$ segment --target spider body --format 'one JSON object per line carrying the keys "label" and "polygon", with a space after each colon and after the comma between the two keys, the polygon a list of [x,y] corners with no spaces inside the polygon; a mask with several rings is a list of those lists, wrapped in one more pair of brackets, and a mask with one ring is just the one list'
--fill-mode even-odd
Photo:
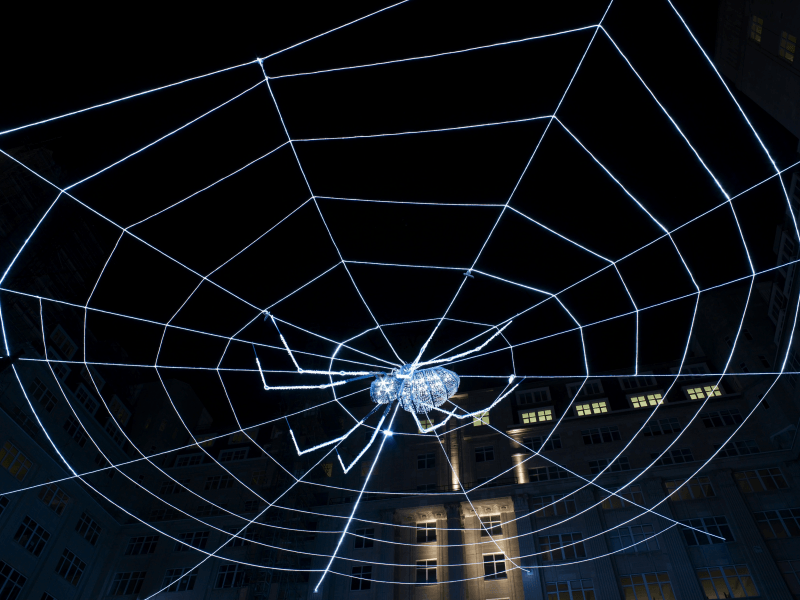
{"label": "spider body", "polygon": [[386,375],[378,375],[371,385],[370,394],[373,401],[377,404],[388,404],[398,399],[403,408],[408,412],[423,414],[441,406],[457,391],[460,381],[459,377],[453,372],[442,367],[435,367],[415,370],[413,365],[408,364]]}

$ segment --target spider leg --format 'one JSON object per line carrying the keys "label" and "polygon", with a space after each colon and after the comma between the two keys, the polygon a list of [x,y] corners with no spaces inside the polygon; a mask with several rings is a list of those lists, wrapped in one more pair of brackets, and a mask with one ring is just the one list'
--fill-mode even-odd
{"label": "spider leg", "polygon": [[348,438],[357,428],[363,424],[366,419],[374,413],[381,405],[377,405],[365,417],[344,434],[344,435],[334,439],[301,451],[298,445],[292,429],[287,420],[287,424],[289,427],[290,435],[297,451],[298,455],[302,455],[331,445]]}
{"label": "spider leg", "polygon": [[[371,438],[358,455],[353,460],[349,466],[345,467],[341,457],[337,449],[337,456],[345,474],[349,472],[352,468],[366,452],[371,446],[377,437],[381,430],[381,427],[388,414],[391,403],[386,404],[386,408]],[[370,413],[374,412],[374,408]]]}
{"label": "spider leg", "polygon": [[477,352],[481,350],[491,342],[495,338],[502,333],[502,331],[510,325],[514,321],[511,320],[493,334],[486,342],[475,348],[452,356],[440,359],[436,359],[419,363],[415,363],[414,367],[418,368],[430,365],[448,362],[464,357]]}

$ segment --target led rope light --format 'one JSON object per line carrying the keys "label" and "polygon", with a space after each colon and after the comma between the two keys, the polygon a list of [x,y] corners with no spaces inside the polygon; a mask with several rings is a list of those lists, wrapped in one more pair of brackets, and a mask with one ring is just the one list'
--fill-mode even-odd
{"label": "led rope light", "polygon": [[[744,315],[746,312],[749,301],[751,291],[752,293],[752,288],[755,276],[759,273],[756,273],[751,262],[751,273],[749,276],[741,278],[738,280],[749,279],[750,279],[750,290],[748,294],[748,300],[745,304],[745,308],[743,314],[742,319],[739,324],[738,330],[737,331],[736,340],[733,345],[733,348],[730,355],[729,356],[724,369],[722,373],[720,375],[719,373],[720,379],[727,373],[728,366],[732,358],[733,352],[734,351],[736,347],[736,343],[738,342],[739,335],[742,329]],[[722,284],[701,290],[700,288],[694,280],[692,276],[691,272],[686,264],[686,262],[680,252],[680,251],[672,238],[666,230],[662,227],[666,233],[663,237],[669,237],[671,242],[677,253],[687,272],[695,285],[696,291],[695,293],[685,296],[683,297],[696,296],[696,299],[699,303],[699,298],[701,293],[704,291],[708,291],[708,289],[713,289],[718,287],[722,287],[722,285],[726,285],[732,282],[727,282],[726,284]],[[636,371],[634,372],[638,373],[638,312],[641,310],[646,310],[644,309],[649,308],[651,307],[646,307],[641,309],[637,308],[632,296],[631,296],[630,292],[627,287],[627,286],[620,276],[620,278],[625,288],[629,298],[634,305],[634,313],[636,314],[637,320],[637,358],[635,367]],[[734,218],[736,222],[737,228],[739,229],[739,233],[749,260],[749,251],[747,247],[747,245],[742,234],[741,228],[739,224],[738,218],[735,212],[731,203],[731,200],[736,197],[735,195],[733,198],[728,198],[726,202],[722,204],[729,204],[731,205],[731,209],[733,212]],[[575,322],[577,326],[577,330],[581,333],[581,339],[583,336],[583,327],[586,327],[590,325],[583,325],[583,326],[576,320],[574,318],[567,308],[567,307],[562,304],[560,299],[558,298],[556,293],[556,295],[550,295],[550,299],[556,299],[556,300],[567,313],[571,317],[572,317]],[[769,156],[765,146],[763,144],[755,131],[752,127],[752,126],[744,113],[738,105],[738,103],[737,102],[737,106],[745,119],[746,120],[753,131],[762,147],[765,152]],[[686,352],[688,349],[688,342],[687,340],[687,345],[684,350],[684,353],[683,358],[681,362],[681,367],[676,375],[674,376],[675,378],[670,386],[670,390],[675,383],[676,380],[677,382],[677,377],[679,377],[683,367],[683,361],[685,360],[686,356]],[[744,421],[750,416],[755,409],[771,390],[774,386],[777,381],[777,376],[774,381],[772,383],[764,396],[756,405],[747,416]],[[320,375],[327,374],[329,377],[336,374],[341,374],[342,372],[343,371],[339,371],[329,370],[331,371],[323,372],[317,372],[313,373],[309,372],[308,374],[315,374]],[[790,344],[791,346],[791,341],[793,338],[794,331],[796,323],[797,317],[797,310],[795,313],[793,325],[789,335]],[[5,342],[7,353],[8,351],[8,347],[6,339],[5,325],[2,321],[2,313],[0,313],[0,322],[3,326],[4,344]],[[589,375],[589,371],[588,367],[585,346],[584,349],[584,362],[586,369],[586,374],[581,376],[584,377],[588,377]],[[776,375],[780,376],[780,374],[785,373],[785,369],[786,363],[788,356],[788,349],[786,357],[784,357],[783,362],[781,366],[781,371]],[[771,157],[770,156],[770,160],[775,168],[776,172],[776,174],[765,180],[763,181],[767,181],[775,177],[780,175],[781,171],[778,171],[777,167]],[[692,419],[689,424],[694,421],[699,413],[699,412],[708,400],[708,398],[706,398],[704,402],[703,402],[701,406],[692,418]],[[284,346],[289,353],[291,358],[295,365],[296,367],[297,365],[297,364],[292,355],[291,351],[289,351],[288,346],[285,342],[286,341],[282,339]],[[84,342],[84,359],[83,364],[88,366],[90,364],[104,364],[102,363],[90,363],[86,361],[86,357],[85,354],[86,346]],[[610,36],[606,30],[602,28],[602,24],[597,26],[592,26],[595,28],[595,32],[594,32],[596,35],[596,28],[598,27],[603,30],[604,34],[610,39]],[[707,460],[701,468],[706,465],[707,465],[709,461],[715,457],[719,452],[719,450],[717,450],[712,456],[712,457]],[[481,355],[476,356],[472,354],[469,358],[462,356],[458,359],[461,360],[468,360],[471,358],[476,358]],[[340,253],[341,264],[346,267],[345,268],[347,271],[346,264],[348,262],[354,262],[352,261],[345,261],[345,260],[341,258],[341,254]],[[690,221],[679,226],[678,228],[682,227],[686,225],[690,222],[695,220],[704,215],[700,215],[697,217],[695,217]],[[653,306],[658,306],[666,304],[668,302],[672,302],[677,300],[681,298],[675,298],[677,299],[673,299],[666,302],[658,303],[659,304]],[[87,301],[87,306],[81,308],[84,308],[84,316],[85,318],[89,311],[88,303]],[[732,439],[733,435],[738,432],[741,427],[743,423],[738,427],[737,427],[733,434],[728,438],[728,440]],[[446,316],[441,318],[438,322],[437,326],[434,330],[434,334],[438,328],[438,324],[442,324],[440,323],[447,318]],[[648,421],[654,415],[656,410],[658,410],[658,406],[657,405],[648,418]],[[261,370],[260,364],[256,365],[258,366],[259,375],[263,378],[263,373],[265,372]],[[650,468],[648,467],[642,471],[642,473],[632,480],[630,481],[634,481],[643,474]],[[22,383],[17,373],[16,368],[14,368],[14,372],[21,386],[22,386]],[[697,304],[695,304],[695,310],[693,314],[692,320],[692,324],[694,323],[694,319],[696,315]],[[221,375],[221,371],[223,371],[223,369],[219,368],[218,364],[217,372],[220,377],[221,382],[222,382]],[[57,361],[52,361],[46,358],[44,362],[45,362],[50,366],[52,362],[59,362]],[[670,447],[675,443],[676,443],[678,438],[676,438],[670,446],[666,449],[662,455],[669,450]],[[10,265],[8,267],[6,270],[6,275],[16,259],[16,256]],[[152,366],[158,371],[159,367],[164,368],[168,368],[156,364]],[[36,414],[31,404],[30,405],[30,400],[28,400],[28,404],[36,417]],[[38,224],[31,234],[28,238],[28,241],[32,236],[34,232],[35,234],[36,229],[38,229]],[[563,123],[554,116],[551,120],[556,119],[563,128]],[[786,195],[786,191],[782,181],[781,180],[781,184],[783,188],[784,194],[785,197]],[[505,206],[513,210],[516,210],[512,208],[511,208],[509,204],[510,200],[509,198],[509,202],[507,202]],[[381,329],[381,333],[383,333],[383,332],[380,325],[379,325],[376,320],[376,325],[378,329]],[[312,195],[312,199],[314,199],[315,204],[317,208],[319,212],[319,207],[316,201]],[[44,427],[37,417],[37,422],[39,422],[40,428],[41,426],[44,431]],[[663,111],[663,107],[654,96],[653,97],[662,109]],[[695,151],[695,155],[698,160],[702,163],[702,161]],[[227,338],[228,342],[228,345],[230,345],[230,342],[233,341],[233,338]],[[420,354],[415,362],[418,362],[422,354],[422,352],[420,352]],[[42,297],[37,297],[39,298],[40,306],[40,311],[41,309],[41,305]],[[160,251],[154,248],[145,242],[144,243],[152,248],[157,251],[160,252]],[[467,272],[468,274],[472,272],[474,270],[472,269],[468,269]],[[765,270],[765,271],[772,270],[776,268],[780,268],[780,266],[778,267],[774,267],[770,269]],[[42,333],[44,336],[44,327],[42,322]],[[706,167],[706,169],[713,178],[714,176]],[[284,142],[283,146],[284,145],[288,143],[292,143],[290,139],[288,142]],[[510,343],[509,345],[507,339],[506,341],[508,345],[510,349],[512,346]],[[496,351],[490,351],[492,352],[484,353],[483,355],[489,354]],[[268,87],[270,82],[266,79],[265,75],[265,80],[266,80]],[[676,125],[674,121],[672,121],[673,125],[677,128],[677,123]],[[173,403],[173,408],[176,412],[177,414],[177,410]],[[586,559],[589,560],[594,560],[599,557],[594,557],[591,559]],[[59,197],[60,197],[64,190],[60,190],[60,192]],[[750,188],[741,193],[744,193],[748,191],[753,188]],[[795,233],[797,233],[797,227],[795,223]],[[189,268],[182,264],[179,266],[181,266],[188,269]],[[106,400],[102,399],[102,394],[101,393],[101,400],[103,400],[104,405]],[[670,1],[670,6],[675,10],[674,7]],[[689,143],[685,136],[683,136],[685,141]],[[337,353],[339,348],[341,348],[341,343],[337,348]],[[84,205],[78,201],[78,202],[84,206],[84,207],[89,208],[88,206]],[[203,281],[207,280],[206,277],[202,277]],[[608,175],[612,177],[613,179],[613,176],[607,171]],[[334,357],[330,357],[333,361],[336,353],[334,353]],[[657,506],[666,499],[664,499],[655,506]],[[351,515],[350,519],[352,522],[353,518],[353,515]],[[575,400],[575,398],[573,398],[572,403],[571,401],[570,406]],[[350,575],[344,574],[342,574],[342,575],[350,577]],[[645,210],[643,206],[641,204],[640,207],[644,210]],[[298,365],[298,372],[299,371],[303,374],[301,370],[300,370]],[[713,66],[713,64],[711,64],[712,68],[716,71],[716,70]],[[724,190],[722,190],[726,197],[727,199],[727,194],[725,194]],[[509,382],[509,384],[513,381],[513,377]],[[708,59],[710,64],[711,62],[706,55],[707,61]],[[760,185],[764,182],[762,182],[753,187]],[[693,39],[694,39],[694,36],[689,32]],[[492,276],[491,275],[484,273],[481,274]],[[695,475],[699,472],[700,468],[699,470],[695,472]],[[335,399],[334,401],[338,402],[339,399]],[[417,420],[415,415],[414,417],[417,422],[418,422],[418,418]],[[340,545],[343,538],[340,538]],[[614,263],[614,266],[616,270],[616,263]],[[214,285],[217,285],[210,281],[208,281]],[[533,376],[535,377],[539,377],[541,376],[535,375]],[[333,557],[331,557],[331,564],[333,560]],[[244,431],[243,430],[240,426],[240,431]],[[578,562],[587,562],[585,561],[575,561]],[[66,194],[68,195],[74,199],[70,194]],[[703,214],[706,214],[712,211],[706,211],[708,212]],[[681,433],[678,437],[682,436],[682,431]],[[629,67],[630,65],[632,69],[632,67],[628,61]],[[575,74],[574,73],[573,76],[573,80],[575,76]],[[6,133],[4,132],[0,132],[0,136],[2,133]],[[621,183],[617,182],[620,186],[621,186]],[[322,214],[320,211],[320,215],[322,218]],[[97,214],[102,217],[103,216],[98,213]],[[513,360],[513,352],[512,354],[512,362]],[[343,360],[338,358],[335,360]],[[375,436],[375,434],[374,433],[373,436],[373,440]],[[633,442],[631,440],[628,445]],[[112,466],[108,468],[116,468]],[[73,472],[77,477],[77,473]],[[362,488],[362,493],[363,495],[364,491]],[[5,278],[5,274],[4,273],[3,279]],[[615,317],[611,317],[614,318],[618,318],[619,316]],[[299,482],[299,480],[298,479],[295,483]],[[673,493],[678,490],[675,490],[671,493]],[[460,292],[461,287],[460,285],[459,290]],[[162,344],[163,342],[163,335],[162,337]],[[24,388],[23,389],[23,393],[25,393]],[[227,396],[227,389],[225,392]],[[555,427],[554,426],[553,431],[555,431]],[[466,581],[466,579],[462,580],[460,581]],[[12,291],[10,290],[3,290],[6,291]],[[56,447],[56,452],[58,452],[57,448]],[[573,563],[566,563],[569,564],[575,564]],[[405,583],[403,582],[396,582],[399,583]],[[683,22],[683,20],[681,17],[681,21]],[[705,165],[703,162],[703,166],[705,167]],[[792,218],[794,218],[794,215],[792,215]],[[2,283],[2,280],[0,280],[0,283]],[[427,346],[427,342],[426,342],[425,346]],[[160,346],[159,348],[159,354],[160,352]],[[450,357],[452,359],[456,357]],[[584,378],[584,384],[586,380]],[[376,428],[376,434],[378,430]],[[52,445],[52,440],[50,440],[50,441]],[[571,84],[572,79],[569,83]],[[783,171],[788,170],[787,168]],[[332,267],[331,269],[335,268],[336,267]],[[351,277],[350,276],[352,282],[352,275]],[[222,383],[224,389],[224,382],[223,384]],[[388,524],[382,524],[385,525],[390,525]],[[678,15],[680,19],[680,15],[678,14]],[[562,97],[562,102],[563,100],[563,95]],[[716,183],[716,178],[714,178]],[[788,197],[786,199],[788,202]],[[27,244],[27,239],[25,243]],[[353,281],[353,282],[355,286],[355,282]],[[85,319],[84,321],[84,326],[85,324]],[[166,331],[166,326],[165,328],[165,333]],[[691,331],[691,326],[690,328],[690,333]],[[497,334],[494,334],[496,335],[492,337],[495,337]],[[95,388],[97,387],[95,383]],[[180,415],[178,414],[178,415],[180,419]],[[48,435],[48,439],[51,439],[49,437]],[[367,451],[365,449],[363,452]],[[373,467],[374,465],[376,463],[373,463]],[[620,50],[617,47],[618,51]],[[627,61],[627,58],[624,59]],[[505,336],[502,337],[505,339]],[[54,377],[56,376],[53,373]],[[409,434],[412,435],[416,435],[414,434]],[[686,25],[685,23],[684,21],[684,25]],[[326,34],[322,34],[320,35],[324,35]],[[613,40],[611,40],[612,42],[613,44]],[[302,42],[300,43],[304,43],[306,42]],[[587,51],[588,53],[588,49],[587,47]],[[263,70],[263,66],[262,64],[262,68]],[[672,120],[671,118],[670,116],[670,120]],[[548,122],[548,126],[549,128],[549,124]],[[681,135],[683,135],[682,133],[681,131]],[[710,210],[714,210],[716,209],[712,209]],[[324,219],[323,217],[323,221],[324,223]],[[140,240],[138,241],[142,241],[144,240]],[[337,251],[338,253],[338,249],[337,247]],[[797,261],[793,261],[791,262],[795,262]],[[349,272],[348,270],[348,274],[349,276]],[[476,271],[474,272],[478,272],[480,271]],[[462,285],[463,287],[463,283],[462,281]],[[367,307],[368,309],[369,311],[369,307]],[[370,314],[372,314],[371,312],[370,310]],[[570,331],[574,331],[576,330],[572,330]],[[428,341],[430,341],[430,337],[429,339]],[[227,351],[227,347],[226,345],[226,349]],[[424,348],[423,346],[423,350],[424,352]],[[501,377],[505,377],[507,376],[503,376]],[[63,395],[63,391],[62,389],[62,393]],[[26,394],[26,398],[27,400],[27,396]],[[334,394],[334,398],[336,398],[335,396]],[[230,399],[229,397],[229,401],[230,403]],[[233,408],[232,406],[231,404],[231,408]],[[234,410],[234,414],[235,416],[235,412]],[[445,412],[447,411],[443,411],[441,412]],[[377,463],[377,459],[376,457],[376,461]],[[680,489],[681,485],[678,489]],[[328,516],[332,516],[334,515],[330,515]],[[608,554],[612,554],[614,553],[610,553]],[[591,39],[594,39],[594,35],[593,38]],[[643,80],[642,83],[644,84]],[[694,151],[693,147],[692,150]],[[108,264],[108,260],[107,263],[105,264]],[[618,270],[617,273],[619,274]],[[385,333],[384,335],[386,338]],[[342,466],[344,466],[343,463]],[[677,10],[676,12],[677,15]],[[688,26],[687,29],[688,31]],[[695,41],[696,43],[696,38]],[[584,55],[585,57],[585,52]],[[577,69],[576,72],[577,74]],[[637,76],[638,78],[638,73]],[[649,87],[648,90],[649,92]],[[277,109],[277,104],[276,107]],[[541,143],[541,138],[540,141]],[[299,166],[299,161],[298,164]],[[301,169],[302,171],[302,166]],[[124,230],[123,233],[124,235]],[[476,261],[477,263],[477,258]],[[363,301],[363,296],[362,299]],[[452,301],[451,304],[452,306]],[[373,318],[374,320],[374,315]],[[499,334],[500,332],[497,333]],[[388,338],[387,341],[388,343]],[[162,382],[163,384],[163,379]],[[99,389],[98,392],[99,394]],[[552,431],[551,434],[552,436]],[[634,438],[635,440],[635,435]],[[465,493],[466,495],[466,490]],[[354,511],[355,513],[355,508]],[[323,576],[324,578],[324,573]]]}

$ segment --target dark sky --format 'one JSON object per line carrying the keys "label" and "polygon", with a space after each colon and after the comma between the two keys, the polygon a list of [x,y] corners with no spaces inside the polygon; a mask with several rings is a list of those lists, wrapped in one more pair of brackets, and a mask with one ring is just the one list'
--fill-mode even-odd
{"label": "dark sky", "polygon": [[[558,111],[563,127],[554,121],[526,171],[547,120],[445,133],[296,143],[307,184],[288,145],[220,184],[130,231],[205,276],[296,210],[279,226],[210,277],[237,297],[219,290],[130,236],[123,237],[98,286],[91,306],[229,337],[265,308],[338,263],[337,248],[347,260],[466,268],[482,253],[475,269],[547,292],[556,292],[608,267],[560,296],[569,313],[551,299],[517,319],[505,333],[512,344],[551,335],[614,316],[632,309],[623,281],[640,309],[695,290],[672,244],[664,238],[618,264],[619,274],[607,262],[509,211],[492,231],[500,209],[475,205],[511,203],[517,210],[603,256],[615,261],[662,235],[656,223],[592,160],[588,149],[660,223],[672,230],[725,198],[610,42],[599,34]],[[1,130],[265,56],[384,6],[293,3],[209,13],[132,10],[127,15],[33,11],[10,20],[14,34],[4,40],[5,72]],[[128,227],[281,146],[287,139],[258,65],[250,66],[2,137],[0,149],[39,143],[53,150],[66,186],[87,177],[252,87],[251,91],[178,133],[72,190],[75,196],[116,223]],[[294,139],[404,132],[552,115],[592,35],[586,31],[526,43],[393,65],[270,81],[288,131]],[[615,0],[604,25],[731,196],[771,175],[770,167],[726,93],[665,1]],[[596,24],[606,3],[552,3],[531,15],[517,3],[423,3],[416,0],[264,62],[269,77],[438,53]],[[339,342],[380,324],[424,320],[384,329],[403,361],[412,360],[464,280],[463,271],[350,264],[348,273],[341,265],[273,309],[277,317]],[[480,274],[466,281],[445,322],[425,356],[429,358],[485,330],[479,323],[499,323],[548,296]],[[720,209],[675,233],[673,238],[701,288],[720,284],[750,272],[731,210]],[[734,204],[757,271],[775,265],[771,239],[783,209],[775,180]],[[641,313],[641,362],[676,359],[684,343],[694,301],[685,300]],[[584,363],[580,333],[573,331],[514,351],[516,374],[580,374]],[[633,369],[635,320],[631,315],[583,330],[590,370]],[[164,328],[94,315],[89,325],[98,337],[119,341],[134,362],[153,363]],[[223,339],[171,330],[164,339],[159,364],[215,366],[227,344]],[[232,403],[248,423],[262,418],[264,394],[254,373],[225,375]],[[782,168],[796,160],[796,140],[745,98],[740,99]],[[676,2],[710,56],[717,24],[715,2]],[[216,375],[174,374],[191,381],[221,422],[230,418],[227,401]],[[462,375],[511,374],[510,352],[503,351],[453,367]],[[331,356],[336,345],[284,325],[283,333],[295,349]],[[351,346],[385,361],[397,361],[383,337],[374,331],[355,340]],[[58,210],[85,212],[110,252],[120,231],[72,202]],[[252,346],[233,342],[221,364],[229,368],[253,368]],[[273,327],[257,318],[240,336],[255,343],[280,344]],[[287,354],[266,349],[258,350],[265,369],[290,369]],[[309,383],[309,378],[274,376],[271,383]],[[407,202],[403,204],[360,203],[323,197]],[[326,368],[328,363],[307,357],[304,368]],[[474,378],[463,386],[491,386],[492,380]],[[342,359],[361,360],[355,351],[341,350]],[[56,210],[47,226],[58,229],[61,216]]]}

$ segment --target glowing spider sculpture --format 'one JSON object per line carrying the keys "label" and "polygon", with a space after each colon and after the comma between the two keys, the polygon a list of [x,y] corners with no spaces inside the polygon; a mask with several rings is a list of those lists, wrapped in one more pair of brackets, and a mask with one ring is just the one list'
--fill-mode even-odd
{"label": "glowing spider sculpture", "polygon": [[[289,432],[298,454],[302,455],[345,440],[373,414],[383,406],[384,410],[380,420],[367,444],[348,466],[344,464],[337,450],[339,461],[346,474],[371,446],[377,437],[393,403],[397,401],[401,407],[411,414],[422,433],[432,432],[446,425],[450,418],[463,419],[481,417],[503,399],[512,393],[522,380],[502,394],[489,406],[471,413],[455,414],[461,409],[456,405],[450,412],[440,407],[458,391],[460,379],[456,373],[435,364],[450,362],[480,351],[512,323],[507,322],[479,347],[445,358],[407,364],[388,372],[362,371],[335,371],[305,370],[300,367],[279,328],[274,316],[265,310],[265,319],[270,318],[298,373],[310,375],[347,376],[352,378],[317,385],[269,386],[266,381],[257,354],[256,362],[265,390],[294,390],[331,388],[366,378],[375,377],[370,387],[370,397],[377,406],[342,436],[303,450],[299,447],[290,425]],[[417,415],[424,414],[427,418],[430,412],[440,412],[446,415],[445,419],[436,424],[423,425]],[[508,385],[514,384],[515,374],[508,378]],[[383,434],[392,436],[391,429],[386,429]]]}

